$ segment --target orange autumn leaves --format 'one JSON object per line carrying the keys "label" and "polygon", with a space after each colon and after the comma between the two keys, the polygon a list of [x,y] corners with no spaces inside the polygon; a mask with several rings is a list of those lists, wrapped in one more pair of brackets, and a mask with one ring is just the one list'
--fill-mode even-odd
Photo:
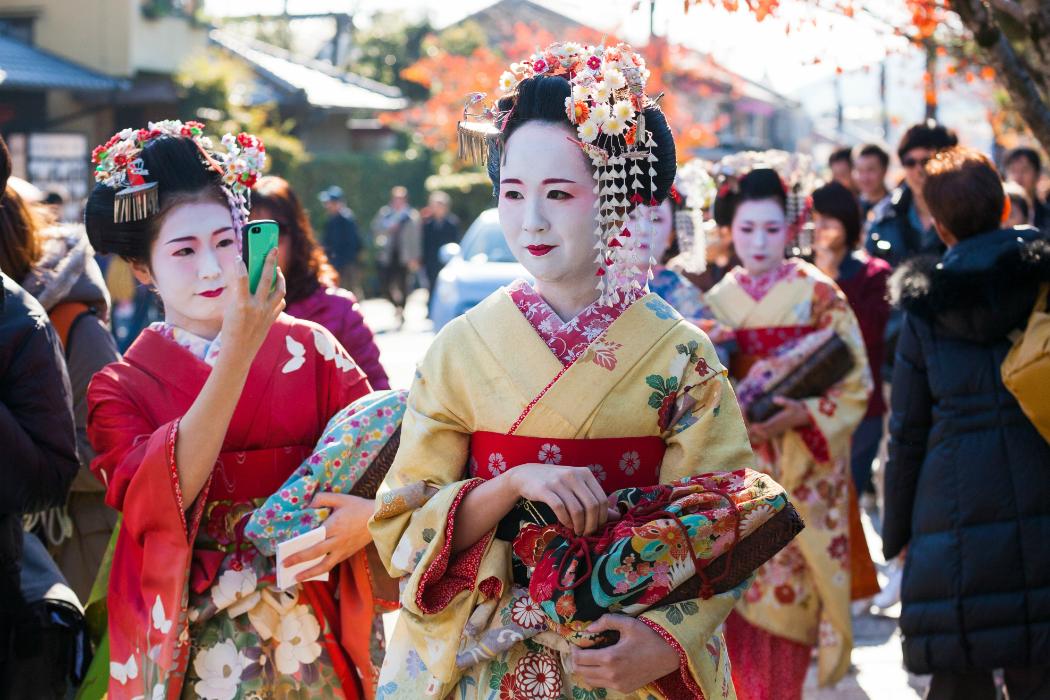
{"label": "orange autumn leaves", "polygon": [[[505,40],[495,47],[481,46],[468,55],[453,54],[437,43],[418,61],[402,71],[402,77],[427,87],[430,93],[425,101],[396,113],[386,113],[379,118],[383,124],[409,132],[417,143],[435,151],[452,152],[457,140],[456,124],[461,119],[466,98],[471,92],[485,92],[489,101],[496,97],[499,77],[513,61],[518,61],[558,39],[569,39],[584,44],[616,45],[618,39],[589,28],[582,28],[570,37],[555,37],[545,29],[518,22]],[[641,49],[651,73],[646,92],[652,97],[665,93],[659,104],[677,138],[679,150],[683,153],[694,147],[712,145],[717,125],[698,124],[685,103],[677,100],[669,86],[685,75],[677,75],[672,53],[664,42],[657,39]],[[578,123],[586,122],[588,106],[582,102],[574,105]]]}

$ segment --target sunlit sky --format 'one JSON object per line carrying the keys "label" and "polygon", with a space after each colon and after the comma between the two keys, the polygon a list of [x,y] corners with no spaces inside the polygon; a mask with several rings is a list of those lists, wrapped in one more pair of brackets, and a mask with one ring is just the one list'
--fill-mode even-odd
{"label": "sunlit sky", "polygon": [[[682,0],[657,0],[654,26],[657,34],[668,36],[670,40],[709,53],[726,67],[750,79],[761,81],[782,93],[792,93],[807,84],[833,74],[837,66],[847,71],[876,63],[888,52],[905,49],[904,41],[891,35],[886,24],[861,15],[853,20],[809,8],[805,2],[786,0],[777,17],[758,22],[747,12],[732,13],[704,4],[684,13]],[[403,10],[415,16],[427,16],[439,28],[491,4],[493,0],[450,0],[443,2],[425,2],[421,0],[287,0],[290,14],[333,11],[350,12],[359,26],[367,25],[369,17],[379,10]],[[561,0],[557,2],[534,0],[538,3],[596,28],[614,32],[632,42],[644,43],[648,35],[648,3],[635,0]],[[246,14],[246,6],[254,13],[280,13],[284,0],[206,0],[205,9],[213,15]],[[900,8],[901,0],[881,0],[880,8]],[[793,29],[789,35],[784,30],[789,26]],[[890,19],[902,16],[889,14]]]}

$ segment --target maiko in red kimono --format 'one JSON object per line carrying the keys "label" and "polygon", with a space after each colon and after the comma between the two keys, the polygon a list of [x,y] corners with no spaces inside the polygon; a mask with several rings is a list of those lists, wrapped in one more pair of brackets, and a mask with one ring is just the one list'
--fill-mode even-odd
{"label": "maiko in red kimono", "polygon": [[242,534],[246,515],[275,491],[313,449],[328,420],[342,407],[370,391],[367,379],[329,332],[317,325],[282,315],[274,324],[253,363],[211,477],[195,503],[184,503],[174,457],[180,419],[197,397],[211,371],[206,352],[202,358],[157,329],[146,329],[121,360],[100,371],[89,388],[89,435],[98,455],[91,468],[107,489],[107,503],[124,514],[109,582],[110,698],[232,697],[255,686],[287,689],[305,697],[371,697],[375,674],[369,646],[375,635],[371,595],[361,553],[342,563],[326,583],[307,583],[283,593],[276,591],[272,558],[263,557]]}

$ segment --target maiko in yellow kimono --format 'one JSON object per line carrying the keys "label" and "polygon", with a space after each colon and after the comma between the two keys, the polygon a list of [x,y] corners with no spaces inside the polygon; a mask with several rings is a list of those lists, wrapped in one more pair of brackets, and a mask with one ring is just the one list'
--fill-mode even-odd
{"label": "maiko in yellow kimono", "polygon": [[[586,348],[569,363],[551,340],[546,343],[537,330],[544,325],[503,289],[448,326],[436,339],[418,371],[409,399],[398,456],[381,490],[371,529],[390,574],[402,577],[402,611],[381,672],[377,698],[620,698],[617,692],[576,686],[564,663],[567,641],[543,629],[542,612],[512,575],[511,543],[488,536],[459,554],[449,555],[456,508],[465,494],[482,481],[471,475],[507,469],[503,454],[492,450],[493,436],[543,438],[535,462],[560,463],[582,440],[637,439],[642,449],[627,447],[617,459],[589,466],[607,492],[617,479],[644,471],[655,439],[662,459],[655,460],[650,483],[668,482],[697,473],[747,468],[754,462],[740,412],[726,373],[707,337],[653,293],[639,297],[610,322],[582,328]],[[735,697],[720,625],[741,596],[743,585],[728,593],[649,609],[638,617],[680,652],[681,670],[627,697],[702,697],[710,700]]]}
{"label": "maiko in yellow kimono", "polygon": [[[850,437],[865,412],[872,383],[859,326],[844,296],[833,281],[815,267],[792,258],[763,276],[751,277],[739,266],[709,292],[706,298],[718,321],[734,329],[740,351],[732,362],[734,378],[743,379],[756,361],[776,365],[779,350],[814,334],[835,332],[848,346],[855,357],[852,371],[822,396],[802,400],[813,422],[807,427],[792,430],[756,448],[757,469],[767,472],[787,490],[789,497],[804,519],[807,528],[789,545],[759,570],[756,579],[736,608],[747,623],[773,635],[809,647],[818,646],[818,677],[821,685],[837,682],[848,669],[852,638],[849,609],[850,593],[848,524],[848,493]],[[751,663],[769,666],[764,659],[737,655],[734,648],[735,675],[745,676]],[[801,673],[804,677],[809,655],[803,651]]]}

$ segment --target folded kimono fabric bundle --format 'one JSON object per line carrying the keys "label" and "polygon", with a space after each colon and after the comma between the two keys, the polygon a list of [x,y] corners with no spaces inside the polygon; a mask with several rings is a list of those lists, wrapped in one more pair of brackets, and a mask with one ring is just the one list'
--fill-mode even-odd
{"label": "folded kimono fabric bundle", "polygon": [[245,533],[262,553],[272,556],[276,553],[277,544],[314,529],[330,514],[327,508],[311,508],[310,503],[317,492],[331,492],[373,498],[396,454],[407,395],[405,391],[384,390],[372,393],[353,402],[332,417],[313,452],[292,474],[277,492],[252,514],[245,528]]}
{"label": "folded kimono fabric bundle", "polygon": [[529,571],[529,595],[546,613],[549,628],[581,647],[604,646],[616,642],[617,632],[588,635],[582,630],[607,612],[635,616],[654,606],[711,596],[735,588],[790,541],[804,526],[779,483],[761,473],[746,469],[699,475],[668,484],[620,489],[608,498],[622,515],[591,536],[578,536],[558,522],[546,505],[526,501],[516,512],[527,514],[512,549]]}
{"label": "folded kimono fabric bundle", "polygon": [[738,401],[751,423],[763,423],[783,409],[772,401],[776,395],[796,400],[823,395],[826,390],[843,379],[853,367],[855,360],[848,346],[831,328],[810,333],[777,349],[773,354],[753,364],[745,377],[737,386]]}

